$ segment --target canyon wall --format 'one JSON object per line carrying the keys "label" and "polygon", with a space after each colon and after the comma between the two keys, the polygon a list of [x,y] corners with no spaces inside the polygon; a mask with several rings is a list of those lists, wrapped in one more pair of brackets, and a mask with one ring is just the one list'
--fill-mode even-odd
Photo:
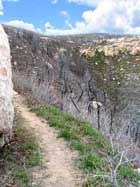
{"label": "canyon wall", "polygon": [[101,130],[107,134],[110,132],[116,132],[118,141],[130,143],[127,139],[130,139],[138,145],[140,144],[140,89],[140,48],[139,50],[140,38],[130,36],[115,38],[108,36],[101,37],[90,36],[90,41],[83,40],[77,36],[73,37],[48,37],[32,32],[20,29],[13,28],[8,26],[4,26],[5,30],[8,34],[11,48],[12,61],[13,77],[14,84],[16,89],[24,93],[28,92],[32,98],[39,100],[41,102],[56,106],[65,111],[81,117],[92,122],[93,126]]}
{"label": "canyon wall", "polygon": [[8,38],[1,25],[0,26],[0,146],[1,148],[4,144],[9,142],[12,136],[13,119],[14,115],[14,110],[12,101],[13,97],[13,87],[12,82],[11,63],[10,49],[9,45]]}

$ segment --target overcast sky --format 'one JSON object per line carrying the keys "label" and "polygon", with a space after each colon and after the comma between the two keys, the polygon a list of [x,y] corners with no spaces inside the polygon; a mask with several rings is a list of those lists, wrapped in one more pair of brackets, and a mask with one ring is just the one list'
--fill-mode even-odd
{"label": "overcast sky", "polygon": [[44,33],[48,35],[53,34],[55,35],[60,34],[66,34],[89,33],[93,33],[97,32],[102,33],[129,34],[140,34],[140,0],[0,0],[0,22],[15,26],[24,28],[35,31]]}

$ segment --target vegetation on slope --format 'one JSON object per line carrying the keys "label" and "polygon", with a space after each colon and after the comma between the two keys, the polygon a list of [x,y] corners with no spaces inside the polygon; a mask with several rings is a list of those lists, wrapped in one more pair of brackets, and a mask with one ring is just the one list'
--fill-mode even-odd
{"label": "vegetation on slope", "polygon": [[20,116],[16,116],[15,123],[14,137],[10,144],[5,146],[5,147],[0,150],[0,186],[3,187],[35,187],[35,186],[31,179],[31,168],[40,164],[40,156],[38,144],[37,144],[34,136],[29,132],[28,133],[24,126],[25,121]]}
{"label": "vegetation on slope", "polygon": [[[39,106],[41,107],[36,107],[32,109],[33,112],[45,119],[49,122],[50,126],[54,127],[58,130],[59,134],[59,137],[62,137],[69,142],[71,147],[79,152],[79,158],[78,163],[80,168],[83,169],[85,176],[86,174],[86,179],[83,185],[83,187],[89,187],[96,186],[102,187],[100,186],[107,187],[112,186],[112,181],[108,178],[104,177],[100,177],[107,175],[105,174],[110,172],[110,167],[106,159],[109,155],[111,159],[112,150],[109,142],[105,139],[101,133],[91,127],[91,125],[87,122],[72,116],[63,112],[56,108],[47,106]],[[123,182],[125,182],[126,186],[131,183],[136,184],[140,178],[137,173],[135,173],[131,166],[127,163],[127,164],[120,167],[119,166],[118,173],[118,180],[120,184],[120,186],[125,186]],[[118,164],[117,159],[118,159],[116,156],[116,161]]]}

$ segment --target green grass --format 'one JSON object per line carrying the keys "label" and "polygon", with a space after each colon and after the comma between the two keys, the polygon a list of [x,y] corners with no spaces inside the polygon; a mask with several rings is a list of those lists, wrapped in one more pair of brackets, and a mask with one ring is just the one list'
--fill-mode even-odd
{"label": "green grass", "polygon": [[137,181],[140,181],[140,174],[139,176],[136,172],[135,173],[133,169],[130,165],[126,165],[122,167],[121,165],[119,172],[120,182],[122,185],[123,187],[123,180],[125,179],[127,180],[125,180],[128,185],[131,183],[129,182],[133,182],[134,185],[136,183],[137,185]]}
{"label": "green grass", "polygon": [[[109,168],[108,164],[106,164],[105,160],[107,156],[107,155],[111,154],[111,148],[109,143],[106,139],[100,132],[95,129],[92,128],[90,124],[86,121],[84,121],[69,114],[65,113],[61,111],[57,108],[48,106],[40,106],[32,108],[33,113],[34,112],[39,116],[47,120],[50,126],[55,127],[58,131],[58,137],[61,137],[68,141],[70,145],[70,147],[78,151],[79,153],[79,157],[78,164],[79,166],[88,177],[83,185],[83,187],[90,187],[94,186],[99,187],[103,186],[104,187],[111,187],[112,185],[110,181],[106,179],[98,178],[100,177],[94,178],[88,176],[89,172],[91,174],[102,174],[107,173],[109,172]],[[137,182],[140,178],[138,178],[138,176],[134,171],[131,166],[127,165],[128,166],[121,167],[119,171],[119,175],[121,179],[121,180],[125,180]],[[121,181],[120,184],[121,186]]]}
{"label": "green grass", "polygon": [[[11,143],[0,150],[0,159],[2,162],[3,167],[0,168],[0,173],[2,169],[4,171],[3,175],[5,176],[9,175],[7,178],[6,184],[7,186],[14,185],[17,187],[32,187],[31,173],[31,169],[35,166],[39,166],[41,162],[41,158],[38,144],[36,142],[35,138],[31,133],[26,130],[23,124],[26,123],[20,116],[16,116],[15,123],[14,135],[13,139]],[[3,181],[0,181],[0,185],[1,183]]]}

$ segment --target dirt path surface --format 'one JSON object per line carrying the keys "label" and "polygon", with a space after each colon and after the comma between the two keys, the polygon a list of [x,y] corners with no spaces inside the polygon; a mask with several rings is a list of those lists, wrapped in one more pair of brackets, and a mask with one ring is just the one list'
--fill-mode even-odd
{"label": "dirt path surface", "polygon": [[80,175],[78,170],[74,166],[74,161],[78,154],[74,152],[69,149],[67,144],[66,143],[63,139],[58,139],[56,130],[48,125],[42,120],[29,110],[25,103],[25,99],[21,96],[17,95],[15,98],[15,105],[17,110],[26,121],[28,121],[28,125],[27,130],[31,130],[35,135],[39,143],[41,149],[42,155],[42,166],[34,169],[33,176],[34,179],[39,182],[39,186],[36,187],[80,187],[79,183]]}

